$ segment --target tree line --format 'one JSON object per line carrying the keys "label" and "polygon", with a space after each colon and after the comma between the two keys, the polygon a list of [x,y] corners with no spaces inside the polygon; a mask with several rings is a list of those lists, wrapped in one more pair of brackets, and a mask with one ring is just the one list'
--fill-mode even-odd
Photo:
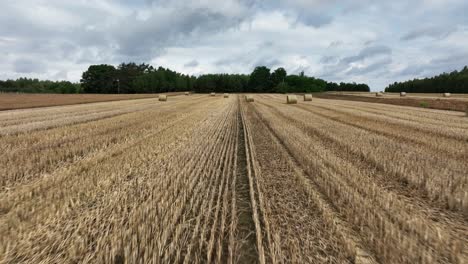
{"label": "tree line", "polygon": [[420,79],[415,79],[403,82],[396,82],[388,86],[385,90],[387,92],[399,92],[422,93],[443,93],[447,92],[452,93],[468,93],[468,67],[466,66],[460,71],[456,70],[450,73],[444,73],[437,76],[428,78]]}
{"label": "tree line", "polygon": [[24,78],[20,78],[15,80],[8,80],[4,81],[0,80],[0,92],[9,92],[32,93],[61,93],[65,94],[76,93],[81,93],[81,88],[80,84],[72,83],[68,81],[55,81],[43,80]]}
{"label": "tree line", "polygon": [[222,92],[287,93],[315,92],[330,91],[370,91],[369,86],[365,84],[328,82],[321,79],[307,76],[303,73],[288,75],[284,68],[278,68],[273,71],[267,67],[263,66],[256,67],[251,74],[205,74],[197,77],[186,75],[161,67],[155,68],[149,64],[123,63],[116,67],[112,65],[92,65],[83,73],[79,84],[73,84],[69,82],[61,82],[41,81],[22,78],[15,80],[7,80],[3,86],[0,82],[0,91],[15,92],[76,93],[106,93],[110,94],[121,93],[156,93],[186,91],[191,91],[203,93],[210,92]]}
{"label": "tree line", "polygon": [[234,74],[208,74],[199,76],[195,81],[194,92],[242,92],[265,93],[292,93],[334,91],[370,91],[368,84],[344,83],[339,84],[312,77],[306,76],[303,71],[298,75],[288,75],[284,68],[279,68],[273,71],[265,66],[260,66],[255,68],[250,75]]}
{"label": "tree line", "polygon": [[251,74],[247,75],[243,74],[205,74],[198,77],[190,76],[178,73],[162,67],[156,68],[146,64],[122,63],[116,68],[110,65],[91,65],[83,75],[81,81],[83,92],[88,93],[153,93],[187,91],[192,91],[201,93],[212,92],[232,92],[277,93],[310,92],[333,91],[369,91],[369,87],[365,84],[347,83],[342,83],[338,84],[322,80],[317,78],[305,76],[303,72],[298,75],[288,75],[284,68],[279,68],[273,71],[265,66],[256,67]]}

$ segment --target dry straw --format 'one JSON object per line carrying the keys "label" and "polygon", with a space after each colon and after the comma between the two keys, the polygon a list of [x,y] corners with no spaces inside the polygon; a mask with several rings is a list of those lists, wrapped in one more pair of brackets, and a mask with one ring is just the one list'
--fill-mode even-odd
{"label": "dry straw", "polygon": [[297,104],[297,96],[295,95],[288,95],[287,98],[287,104]]}
{"label": "dry straw", "polygon": [[406,95],[406,92],[400,92],[400,96],[403,97],[407,96]]}
{"label": "dry straw", "polygon": [[450,97],[451,95],[451,93],[443,93],[443,97]]}
{"label": "dry straw", "polygon": [[159,101],[167,101],[167,95],[159,95]]}
{"label": "dry straw", "polygon": [[224,93],[223,97],[226,98],[230,97],[229,96],[229,94],[228,93]]}
{"label": "dry straw", "polygon": [[215,93],[213,92],[209,94],[212,96],[215,96]]}
{"label": "dry straw", "polygon": [[383,95],[383,93],[381,92],[377,92],[376,95],[376,97],[382,97]]}
{"label": "dry straw", "polygon": [[312,101],[312,94],[305,94],[304,97],[304,101]]}
{"label": "dry straw", "polygon": [[254,99],[252,95],[246,95],[245,97],[247,102],[254,102]]}
{"label": "dry straw", "polygon": [[187,96],[191,94],[188,92],[183,93]]}

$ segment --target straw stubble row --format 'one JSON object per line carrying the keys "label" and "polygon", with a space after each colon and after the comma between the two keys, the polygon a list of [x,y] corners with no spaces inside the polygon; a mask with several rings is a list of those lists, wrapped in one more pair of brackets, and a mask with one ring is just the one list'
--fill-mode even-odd
{"label": "straw stubble row", "polygon": [[[0,262],[210,263],[463,263],[467,261],[466,180],[463,173],[467,171],[466,118],[450,112],[318,99],[310,104],[284,104],[284,96],[257,94],[254,103],[249,103],[250,96],[231,95],[222,100],[209,96],[176,96],[164,104],[156,100],[107,103],[37,110],[54,114],[46,117],[27,110],[0,115],[0,127],[9,132],[0,137],[1,149],[6,154],[0,157],[2,172],[0,195]],[[93,106],[100,114],[94,119],[84,118]],[[18,127],[28,127],[23,134]]]}

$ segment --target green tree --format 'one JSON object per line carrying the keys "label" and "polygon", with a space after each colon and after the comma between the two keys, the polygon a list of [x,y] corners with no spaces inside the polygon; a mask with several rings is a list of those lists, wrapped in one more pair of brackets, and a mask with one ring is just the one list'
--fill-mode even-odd
{"label": "green tree", "polygon": [[103,65],[91,65],[88,70],[83,73],[80,81],[84,93],[117,93],[116,81],[117,77],[115,66],[102,64]]}
{"label": "green tree", "polygon": [[290,88],[288,84],[286,82],[282,82],[280,83],[276,86],[275,91],[279,93],[286,93],[290,92]]}
{"label": "green tree", "polygon": [[249,85],[248,85],[251,92],[259,92],[259,93],[268,91],[272,89],[272,85],[273,85],[270,78],[270,69],[265,66],[260,66],[255,68],[253,72],[251,73],[249,81]]}
{"label": "green tree", "polygon": [[139,77],[150,71],[150,66],[147,64],[138,64],[131,62],[129,63],[121,63],[118,67],[116,75],[118,80],[119,90],[118,92],[123,93],[136,93],[139,89],[134,86],[134,81]]}
{"label": "green tree", "polygon": [[285,78],[286,78],[287,74],[286,70],[283,68],[277,68],[271,75],[271,81],[273,85],[275,87],[282,82],[284,82]]}

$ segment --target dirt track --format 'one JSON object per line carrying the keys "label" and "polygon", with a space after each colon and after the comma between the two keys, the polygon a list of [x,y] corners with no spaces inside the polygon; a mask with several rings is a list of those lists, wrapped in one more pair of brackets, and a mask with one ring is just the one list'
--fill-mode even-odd
{"label": "dirt track", "polygon": [[0,112],[0,225],[0,263],[21,262],[208,263],[466,263],[468,259],[468,186],[468,120],[464,113],[350,101],[317,99],[292,105],[285,104],[283,95],[258,94],[253,103],[246,103],[242,95],[220,96],[197,95],[172,97],[166,102],[150,99]]}

